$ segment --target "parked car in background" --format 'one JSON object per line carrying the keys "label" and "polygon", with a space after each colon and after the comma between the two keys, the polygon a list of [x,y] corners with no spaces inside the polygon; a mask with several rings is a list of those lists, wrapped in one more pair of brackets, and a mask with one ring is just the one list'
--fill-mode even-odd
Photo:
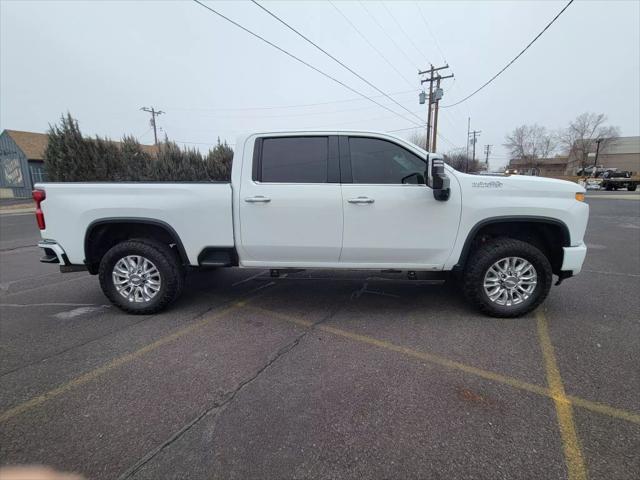
{"label": "parked car in background", "polygon": [[609,191],[621,189],[625,188],[629,191],[636,191],[640,178],[632,177],[632,172],[626,171],[619,171],[609,170],[602,175],[601,187]]}

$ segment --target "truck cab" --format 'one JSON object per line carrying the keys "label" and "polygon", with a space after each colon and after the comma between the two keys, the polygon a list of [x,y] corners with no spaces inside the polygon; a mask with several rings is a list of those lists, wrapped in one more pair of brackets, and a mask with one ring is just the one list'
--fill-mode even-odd
{"label": "truck cab", "polygon": [[[368,134],[339,135],[335,133],[310,135],[306,132],[299,135],[251,135],[245,139],[242,160],[232,172],[232,185],[239,185],[234,190],[234,212],[239,221],[235,226],[238,252],[242,266],[279,268],[296,267],[362,268],[371,269],[392,268],[408,270],[439,270],[443,268],[456,238],[461,208],[461,195],[457,181],[450,185],[451,193],[448,201],[438,201],[427,181],[429,177],[427,155],[384,135]],[[444,166],[439,157],[432,157],[431,161],[439,159],[443,172]]]}

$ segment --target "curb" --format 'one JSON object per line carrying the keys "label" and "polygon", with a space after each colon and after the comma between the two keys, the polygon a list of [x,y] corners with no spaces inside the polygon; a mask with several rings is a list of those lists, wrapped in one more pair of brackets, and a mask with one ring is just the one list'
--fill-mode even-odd
{"label": "curb", "polygon": [[27,208],[22,208],[4,209],[0,209],[0,215],[5,216],[17,215],[21,215],[33,213],[35,212],[35,208],[34,207],[31,207]]}
{"label": "curb", "polygon": [[594,199],[603,200],[640,200],[640,194],[624,194],[622,195],[613,195],[609,196],[599,195],[591,195],[593,196],[587,195],[585,196],[585,200],[590,200]]}

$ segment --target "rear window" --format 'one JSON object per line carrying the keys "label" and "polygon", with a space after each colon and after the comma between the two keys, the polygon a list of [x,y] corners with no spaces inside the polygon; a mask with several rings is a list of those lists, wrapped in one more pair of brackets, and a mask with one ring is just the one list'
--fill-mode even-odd
{"label": "rear window", "polygon": [[326,183],[328,170],[328,137],[281,137],[279,138],[264,138],[262,144],[260,181],[265,182],[300,183]]}

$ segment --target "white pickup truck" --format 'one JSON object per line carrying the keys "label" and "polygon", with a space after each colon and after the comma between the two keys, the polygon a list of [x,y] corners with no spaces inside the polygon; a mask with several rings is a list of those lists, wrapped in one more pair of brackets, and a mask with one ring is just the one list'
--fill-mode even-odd
{"label": "white pickup truck", "polygon": [[463,174],[444,164],[441,155],[429,153],[407,141],[388,134],[353,131],[292,131],[257,133],[238,138],[230,183],[40,183],[34,191],[37,221],[42,235],[43,262],[60,264],[62,272],[83,269],[98,275],[101,287],[111,302],[129,313],[143,314],[157,312],[175,300],[182,291],[186,272],[192,268],[232,267],[272,269],[304,268],[398,270],[430,272],[459,281],[467,298],[484,312],[497,317],[515,317],[531,311],[547,297],[555,273],[559,281],[579,273],[587,252],[583,240],[589,212],[581,185],[565,181],[524,176],[496,177]]}

